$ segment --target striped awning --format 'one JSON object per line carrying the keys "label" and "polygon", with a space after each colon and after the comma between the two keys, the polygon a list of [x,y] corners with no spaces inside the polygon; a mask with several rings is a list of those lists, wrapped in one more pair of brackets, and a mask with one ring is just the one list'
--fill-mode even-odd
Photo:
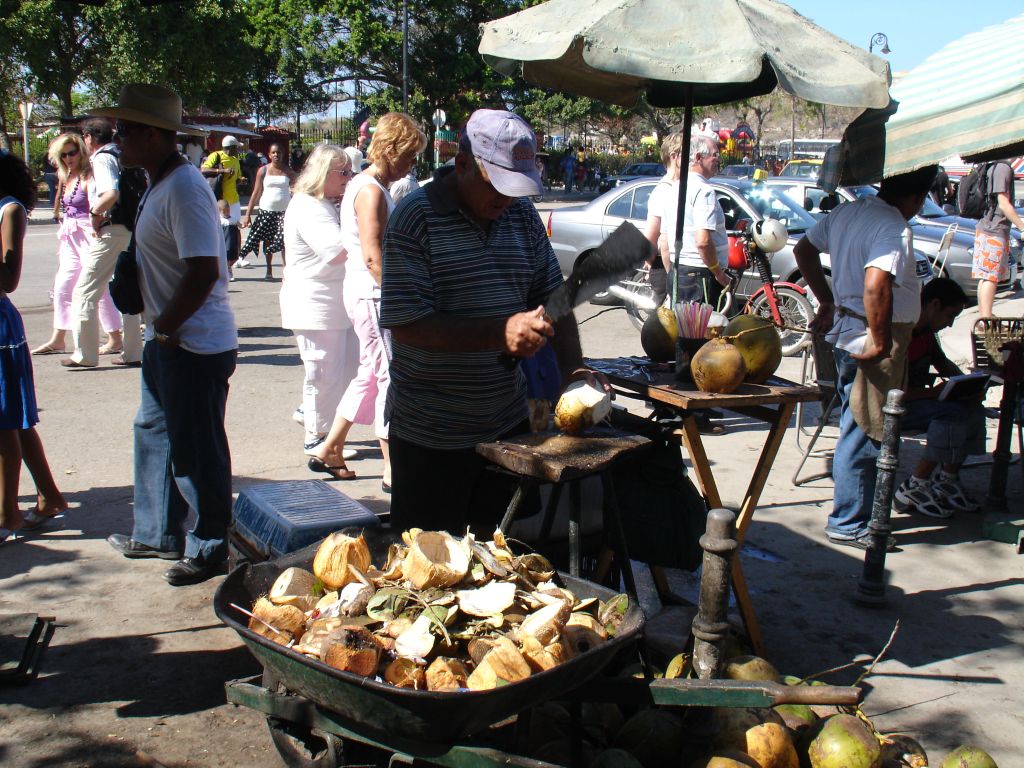
{"label": "striped awning", "polygon": [[851,123],[843,136],[840,184],[868,183],[943,161],[952,155],[959,155],[969,162],[1008,157],[1024,153],[1024,42],[1024,14],[966,36],[939,50],[891,86],[892,103],[886,109],[869,109]]}

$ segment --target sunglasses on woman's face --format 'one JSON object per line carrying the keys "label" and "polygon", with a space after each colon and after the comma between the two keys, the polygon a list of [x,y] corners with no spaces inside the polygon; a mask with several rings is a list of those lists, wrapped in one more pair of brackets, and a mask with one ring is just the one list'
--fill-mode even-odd
{"label": "sunglasses on woman's face", "polygon": [[62,152],[58,155],[63,159],[65,158],[77,156],[79,154],[79,150],[76,148],[66,152]]}

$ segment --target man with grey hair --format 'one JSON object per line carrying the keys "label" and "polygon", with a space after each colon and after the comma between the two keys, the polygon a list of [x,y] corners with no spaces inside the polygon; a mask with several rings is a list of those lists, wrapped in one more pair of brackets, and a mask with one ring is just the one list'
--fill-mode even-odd
{"label": "man with grey hair", "polygon": [[[674,259],[677,269],[678,300],[683,301],[700,301],[716,306],[723,289],[729,285],[729,278],[725,270],[728,263],[728,238],[725,225],[725,217],[714,190],[706,181],[718,172],[720,155],[717,139],[706,136],[696,136],[691,146],[685,206],[683,235],[681,249]],[[673,193],[663,197],[662,232],[670,246],[674,245],[678,205],[679,181],[675,180],[672,187]],[[682,158],[677,153],[668,172],[677,171]]]}
{"label": "man with grey hair", "polygon": [[432,183],[413,192],[390,216],[384,238],[380,325],[391,330],[393,345],[387,411],[391,440],[392,482],[391,524],[395,530],[426,526],[463,534],[468,523],[480,523],[478,533],[493,530],[514,489],[494,473],[474,450],[477,444],[529,431],[525,376],[516,361],[554,351],[562,383],[591,374],[582,364],[577,327],[572,314],[552,323],[542,305],[563,280],[541,220],[529,198],[544,192],[535,164],[536,142],[532,129],[522,118],[508,111],[481,109],[471,115],[459,144],[454,166],[438,169]]}

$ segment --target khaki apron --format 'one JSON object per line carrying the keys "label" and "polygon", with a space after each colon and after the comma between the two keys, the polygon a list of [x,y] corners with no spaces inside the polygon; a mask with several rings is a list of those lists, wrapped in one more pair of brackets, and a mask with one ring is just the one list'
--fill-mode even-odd
{"label": "khaki apron", "polygon": [[858,361],[858,368],[852,388],[850,406],[855,421],[865,434],[877,443],[882,440],[884,415],[883,410],[889,389],[905,389],[908,370],[908,348],[915,323],[893,323],[891,330],[892,342],[890,352],[887,356],[870,362]]}

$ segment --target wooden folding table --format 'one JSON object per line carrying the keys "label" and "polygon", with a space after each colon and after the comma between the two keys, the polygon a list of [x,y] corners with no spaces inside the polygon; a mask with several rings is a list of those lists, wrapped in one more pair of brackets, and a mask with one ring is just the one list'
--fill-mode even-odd
{"label": "wooden folding table", "polygon": [[[794,410],[798,402],[819,400],[821,395],[816,386],[803,386],[783,379],[773,378],[763,385],[744,384],[732,394],[701,393],[694,384],[677,381],[673,373],[645,371],[635,375],[607,374],[615,390],[625,396],[649,401],[659,406],[668,407],[682,417],[682,425],[677,434],[690,456],[694,474],[710,508],[722,507],[721,497],[696,420],[698,412],[713,409],[730,410],[767,423],[769,427],[767,436],[741,504],[737,519],[737,542],[742,544]],[[731,573],[737,604],[756,654],[764,655],[763,641],[755,616],[740,559],[737,555],[732,561]],[[595,369],[615,368],[615,360],[594,360]],[[736,464],[730,463],[730,469],[736,469]]]}

